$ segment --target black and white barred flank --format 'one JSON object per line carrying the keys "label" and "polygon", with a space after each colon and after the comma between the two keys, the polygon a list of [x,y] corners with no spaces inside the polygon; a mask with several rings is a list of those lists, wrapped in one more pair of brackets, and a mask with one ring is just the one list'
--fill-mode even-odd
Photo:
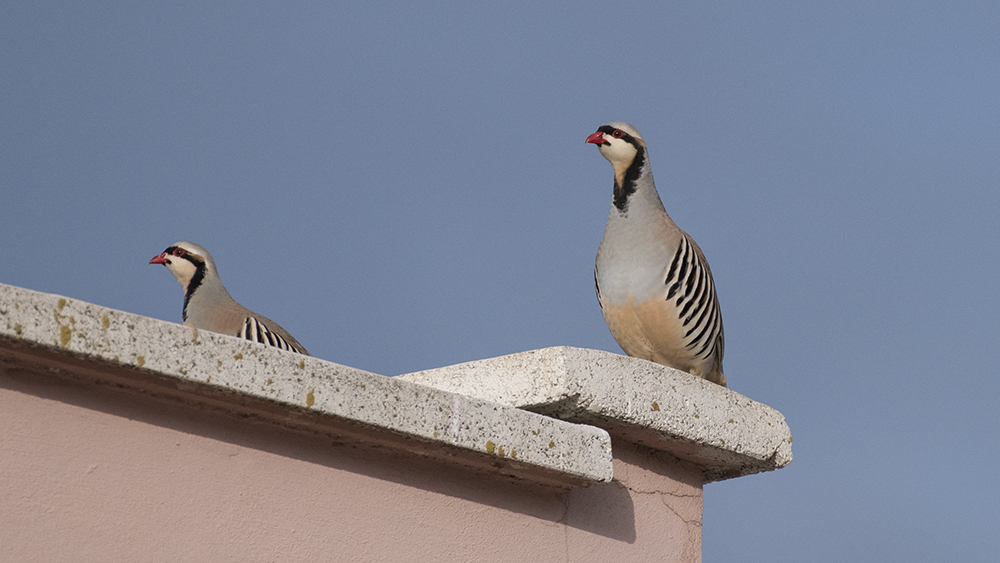
{"label": "black and white barred flank", "polygon": [[304,353],[304,351],[300,350],[277,334],[271,331],[262,323],[253,317],[247,317],[241,329],[237,334],[238,337],[252,341],[272,346],[288,351],[299,353]]}
{"label": "black and white barred flank", "polygon": [[683,233],[680,244],[672,260],[665,282],[669,286],[666,298],[668,302],[676,296],[674,304],[678,311],[678,318],[682,320],[682,326],[689,327],[684,334],[687,349],[692,350],[697,348],[696,357],[709,358],[722,344],[722,320],[711,272],[696,246],[687,234]]}

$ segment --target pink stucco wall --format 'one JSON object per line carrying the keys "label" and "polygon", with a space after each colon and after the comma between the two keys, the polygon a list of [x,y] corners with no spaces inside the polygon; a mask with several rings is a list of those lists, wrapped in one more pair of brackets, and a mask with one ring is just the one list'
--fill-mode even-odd
{"label": "pink stucco wall", "polygon": [[701,473],[673,459],[623,443],[614,443],[614,482],[569,490],[544,487],[409,454],[374,443],[360,444],[291,430],[119,390],[72,382],[35,373],[4,369],[0,366],[0,561],[561,561],[700,561],[702,497]]}

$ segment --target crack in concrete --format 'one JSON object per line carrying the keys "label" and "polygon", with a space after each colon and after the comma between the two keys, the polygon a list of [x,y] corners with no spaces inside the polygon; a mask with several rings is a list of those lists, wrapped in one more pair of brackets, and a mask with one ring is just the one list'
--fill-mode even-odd
{"label": "crack in concrete", "polygon": [[563,500],[563,505],[564,511],[560,518],[556,522],[562,526],[564,542],[563,540],[565,560],[566,563],[571,563],[570,549],[569,527],[565,521],[569,513],[570,494],[565,494]]}
{"label": "crack in concrete", "polygon": [[656,490],[643,491],[630,487],[625,487],[632,493],[644,495],[659,495],[661,501],[667,509],[671,511],[677,518],[687,526],[694,526],[701,528],[703,524],[700,519],[689,519],[684,517],[668,502],[668,498],[701,498],[700,494],[685,494]]}
{"label": "crack in concrete", "polygon": [[686,494],[657,490],[640,490],[636,488],[625,486],[629,491],[638,494],[650,495],[654,494],[665,495],[676,498],[700,498],[702,495],[698,493]]}
{"label": "crack in concrete", "polygon": [[684,517],[680,514],[661,496],[661,500],[668,510],[672,512],[679,520],[689,527],[694,526],[698,528],[702,528],[702,523],[700,519],[688,519]]}

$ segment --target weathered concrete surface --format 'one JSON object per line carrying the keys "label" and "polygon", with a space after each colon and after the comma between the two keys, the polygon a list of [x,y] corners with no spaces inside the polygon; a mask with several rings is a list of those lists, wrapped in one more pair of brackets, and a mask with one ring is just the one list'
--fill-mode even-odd
{"label": "weathered concrete surface", "polygon": [[617,438],[668,452],[701,468],[706,482],[721,480],[783,467],[792,461],[791,436],[783,415],[774,409],[730,390],[683,372],[647,361],[602,351],[567,347],[553,347],[402,375],[397,378],[524,409],[571,421],[602,426]]}
{"label": "weathered concrete surface", "polygon": [[115,385],[148,395],[260,418],[280,425],[364,441],[368,439],[406,451],[520,479],[564,487],[612,480],[611,443],[606,431],[594,427],[570,423],[483,400],[428,387],[245,341],[58,296],[0,284],[0,368],[10,376],[52,373],[90,385]]}

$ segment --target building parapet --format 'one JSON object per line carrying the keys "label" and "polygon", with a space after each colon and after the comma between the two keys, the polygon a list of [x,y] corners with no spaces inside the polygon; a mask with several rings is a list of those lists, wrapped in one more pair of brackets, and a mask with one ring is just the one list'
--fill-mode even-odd
{"label": "building parapet", "polygon": [[776,410],[716,384],[680,371],[644,360],[596,350],[567,347],[553,347],[402,375],[397,378],[528,410],[570,421],[598,426],[608,430],[613,437],[665,452],[700,467],[705,483],[781,468],[792,461],[791,434],[783,415]]}
{"label": "building parapet", "polygon": [[509,406],[377,374],[227,336],[117,310],[69,298],[0,284],[0,369],[13,377],[44,373],[95,385],[112,385],[161,398],[263,419],[290,428],[369,442],[512,477],[559,487],[574,487],[613,479],[611,443],[607,431],[592,426],[568,422]]}

